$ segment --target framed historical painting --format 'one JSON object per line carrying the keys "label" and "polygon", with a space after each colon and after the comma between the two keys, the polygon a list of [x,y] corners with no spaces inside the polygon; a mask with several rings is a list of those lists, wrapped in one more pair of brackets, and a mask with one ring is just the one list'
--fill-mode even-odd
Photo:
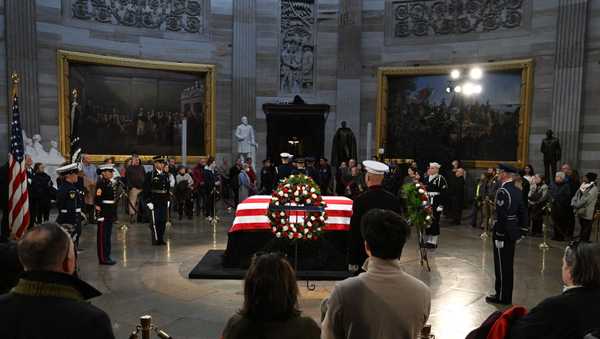
{"label": "framed historical painting", "polygon": [[[99,161],[112,155],[120,161],[136,152],[144,161],[157,154],[179,157],[185,148],[189,161],[215,153],[215,65],[168,62],[132,59],[58,50],[59,87],[59,113],[60,149],[64,155],[70,154],[70,136],[72,123],[77,120],[81,147],[83,152],[91,155],[92,161]],[[71,115],[73,99],[70,95],[74,89],[78,91],[79,118],[75,120]]]}
{"label": "framed historical painting", "polygon": [[[529,118],[531,109],[533,61],[529,59],[465,65],[422,66],[412,67],[383,67],[378,69],[378,94],[376,128],[377,147],[384,150],[385,159],[413,159],[423,166],[429,161],[436,161],[447,165],[454,159],[459,159],[470,167],[493,167],[499,162],[506,162],[521,167],[527,162]],[[467,74],[474,68],[482,71],[475,83],[452,78],[451,74],[453,70],[459,74]],[[462,90],[461,86],[468,86],[469,91]]]}

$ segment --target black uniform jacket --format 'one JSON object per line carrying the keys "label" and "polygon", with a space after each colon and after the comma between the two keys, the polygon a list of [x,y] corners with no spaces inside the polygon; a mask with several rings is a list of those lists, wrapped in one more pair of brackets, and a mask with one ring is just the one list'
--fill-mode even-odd
{"label": "black uniform jacket", "polygon": [[353,214],[351,218],[351,240],[349,258],[349,264],[362,266],[367,256],[364,249],[364,241],[361,232],[361,221],[363,216],[371,209],[380,209],[391,210],[401,214],[401,202],[394,195],[382,188],[382,186],[370,186],[368,190],[357,197],[353,203]]}
{"label": "black uniform jacket", "polygon": [[530,311],[527,315],[515,322],[511,328],[511,332],[510,339],[581,339],[593,329],[597,330],[600,329],[600,288],[575,287],[568,290],[560,295],[548,298],[543,301]]}
{"label": "black uniform jacket", "polygon": [[102,218],[110,218],[110,220],[115,220],[117,217],[117,208],[115,194],[113,185],[111,181],[106,179],[102,178],[97,183],[95,198],[95,206],[99,206],[100,210],[98,214],[98,219],[101,221]]}
{"label": "black uniform jacket", "polygon": [[516,242],[521,236],[521,227],[526,226],[528,221],[527,210],[524,204],[522,192],[516,187],[511,180],[502,184],[496,193],[496,221],[494,227],[494,232],[493,236],[494,240],[507,241]]}
{"label": "black uniform jacket", "polygon": [[78,185],[65,181],[61,184],[57,193],[57,197],[56,201],[57,207],[59,213],[56,222],[60,224],[69,224],[74,225],[79,223],[81,219],[80,211],[83,204],[83,193],[78,186]]}
{"label": "black uniform jacket", "polygon": [[18,284],[10,293],[0,296],[0,316],[2,326],[0,326],[0,338],[5,339],[77,339],[81,338],[92,339],[113,339],[114,337],[110,320],[105,312],[90,304],[86,300],[100,295],[101,293],[85,282],[73,276],[61,273],[42,271],[30,271],[22,274]]}
{"label": "black uniform jacket", "polygon": [[169,196],[170,184],[168,175],[164,171],[159,173],[154,169],[153,171],[146,173],[143,192],[145,203],[165,203],[169,200]]}

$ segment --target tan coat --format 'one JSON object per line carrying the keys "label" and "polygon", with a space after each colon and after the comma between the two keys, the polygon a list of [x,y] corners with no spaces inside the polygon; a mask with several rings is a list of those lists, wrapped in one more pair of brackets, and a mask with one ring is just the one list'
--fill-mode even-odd
{"label": "tan coat", "polygon": [[390,338],[399,339],[417,339],[429,316],[431,304],[431,293],[429,287],[419,280],[401,270],[400,260],[386,260],[372,257],[367,260],[366,268],[367,272],[337,283],[327,303],[328,308],[322,326],[321,339],[386,339]]}

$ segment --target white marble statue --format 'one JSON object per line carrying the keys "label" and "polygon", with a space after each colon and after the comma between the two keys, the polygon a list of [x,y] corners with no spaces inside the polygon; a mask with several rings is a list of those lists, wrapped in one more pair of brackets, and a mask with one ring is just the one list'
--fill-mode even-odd
{"label": "white marble statue", "polygon": [[53,140],[51,141],[50,142],[51,146],[49,151],[48,154],[48,163],[50,164],[54,164],[58,165],[64,163],[65,159],[60,153],[57,149],[58,145],[57,141]]}
{"label": "white marble statue", "polygon": [[246,116],[241,117],[241,124],[237,126],[235,133],[238,145],[238,153],[241,159],[244,160],[249,157],[252,159],[252,165],[255,169],[255,158],[256,152],[258,145],[255,140],[255,135],[254,130],[252,126],[248,124],[248,120]]}
{"label": "white marble statue", "polygon": [[29,137],[24,137],[23,141],[24,143],[24,148],[25,154],[31,155],[32,159],[37,157],[37,152],[34,148],[32,139],[28,138]]}
{"label": "white marble statue", "polygon": [[35,162],[48,163],[48,154],[44,149],[41,143],[42,139],[41,135],[40,134],[36,134],[32,136],[33,143],[33,147],[37,155],[33,156],[32,156]]}

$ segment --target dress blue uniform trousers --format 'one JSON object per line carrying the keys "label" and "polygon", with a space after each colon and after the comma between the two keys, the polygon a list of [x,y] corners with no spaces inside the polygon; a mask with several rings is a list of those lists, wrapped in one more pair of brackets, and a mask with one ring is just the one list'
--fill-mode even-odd
{"label": "dress blue uniform trousers", "polygon": [[97,234],[97,247],[98,259],[100,263],[105,263],[111,260],[111,238],[113,226],[113,220],[110,218],[102,218],[98,221]]}
{"label": "dress blue uniform trousers", "polygon": [[494,242],[494,254],[495,276],[496,277],[495,284],[496,296],[503,302],[508,304],[512,303],[513,283],[513,266],[515,250],[515,241],[504,241],[504,245],[503,248],[497,248]]}
{"label": "dress blue uniform trousers", "polygon": [[151,223],[152,239],[153,243],[159,242],[163,242],[166,225],[167,213],[168,206],[167,201],[162,202],[154,202],[154,210],[149,212],[154,213],[154,219],[153,221],[151,215]]}

